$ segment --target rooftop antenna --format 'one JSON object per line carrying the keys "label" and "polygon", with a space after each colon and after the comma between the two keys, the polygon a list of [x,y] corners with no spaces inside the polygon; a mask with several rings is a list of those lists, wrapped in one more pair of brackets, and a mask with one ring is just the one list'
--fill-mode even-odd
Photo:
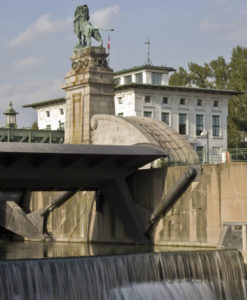
{"label": "rooftop antenna", "polygon": [[144,44],[147,45],[147,65],[152,65],[152,63],[150,57],[150,46],[151,44],[149,38],[148,39],[145,43],[144,41]]}

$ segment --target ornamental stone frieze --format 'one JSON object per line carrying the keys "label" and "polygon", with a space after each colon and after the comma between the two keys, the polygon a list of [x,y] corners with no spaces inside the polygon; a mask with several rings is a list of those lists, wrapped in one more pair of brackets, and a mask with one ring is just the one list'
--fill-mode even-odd
{"label": "ornamental stone frieze", "polygon": [[72,69],[76,71],[78,71],[84,68],[86,68],[90,66],[92,67],[99,66],[108,67],[108,63],[106,58],[98,57],[99,58],[87,59],[89,58],[82,59],[75,61],[72,62]]}

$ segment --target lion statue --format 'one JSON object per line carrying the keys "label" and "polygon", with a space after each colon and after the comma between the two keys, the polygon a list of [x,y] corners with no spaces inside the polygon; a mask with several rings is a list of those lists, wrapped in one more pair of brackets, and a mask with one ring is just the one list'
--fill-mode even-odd
{"label": "lion statue", "polygon": [[90,47],[91,45],[91,39],[92,37],[99,42],[100,42],[100,47],[104,46],[103,45],[103,41],[98,28],[93,27],[93,26],[89,21],[89,10],[87,5],[83,5],[81,6],[77,6],[77,7],[74,14],[74,31],[79,40],[79,44],[76,45],[75,48]]}

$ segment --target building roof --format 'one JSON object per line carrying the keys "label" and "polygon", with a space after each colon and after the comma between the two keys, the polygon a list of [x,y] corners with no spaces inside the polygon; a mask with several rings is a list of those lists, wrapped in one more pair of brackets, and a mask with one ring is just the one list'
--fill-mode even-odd
{"label": "building roof", "polygon": [[24,108],[30,107],[32,108],[36,108],[44,106],[57,104],[61,103],[62,104],[66,102],[64,101],[66,101],[64,97],[60,98],[58,98],[44,101],[42,102],[38,102],[22,106]]}
{"label": "building roof", "polygon": [[129,73],[145,69],[160,71],[171,72],[171,71],[175,71],[177,70],[171,67],[161,66],[155,66],[146,64],[141,66],[137,66],[127,69],[123,69],[114,73],[115,77],[117,75],[121,75],[127,73]]}
{"label": "building roof", "polygon": [[237,95],[244,94],[244,92],[237,91],[233,90],[217,89],[201,88],[195,87],[188,87],[164,85],[143,84],[133,83],[129,83],[131,84],[118,85],[115,87],[115,91],[120,91],[130,89],[146,89],[172,91],[190,92],[201,93],[215,94],[230,95]]}

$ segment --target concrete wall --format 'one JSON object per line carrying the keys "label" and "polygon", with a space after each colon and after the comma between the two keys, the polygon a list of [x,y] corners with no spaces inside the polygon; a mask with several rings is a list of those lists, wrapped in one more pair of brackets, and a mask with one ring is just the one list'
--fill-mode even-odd
{"label": "concrete wall", "polygon": [[92,136],[92,144],[105,145],[129,145],[145,143],[156,145],[162,148],[167,155],[167,160],[171,161],[175,161],[178,163],[194,163],[199,161],[198,156],[187,141],[180,135],[174,131],[171,127],[164,123],[151,118],[143,117],[129,117],[123,118],[111,115],[101,114],[93,116],[91,120]]}
{"label": "concrete wall", "polygon": [[[246,185],[247,163],[231,163],[216,165],[203,165],[200,181],[192,183],[183,195],[154,228],[151,235],[155,244],[160,245],[172,244],[179,245],[212,246],[217,244],[221,226],[226,221],[247,221],[247,200]],[[105,200],[103,207],[103,213],[96,210],[93,192],[80,192],[59,208],[52,212],[48,221],[48,230],[52,232],[56,239],[62,241],[80,241],[85,242],[89,240],[99,242],[129,243],[133,240],[127,235],[121,223],[112,213]],[[151,212],[154,208],[187,168],[185,165],[160,169],[139,170],[127,180],[135,202],[144,209]],[[49,204],[56,193],[41,193],[37,192],[32,195],[31,210],[35,210]]]}

